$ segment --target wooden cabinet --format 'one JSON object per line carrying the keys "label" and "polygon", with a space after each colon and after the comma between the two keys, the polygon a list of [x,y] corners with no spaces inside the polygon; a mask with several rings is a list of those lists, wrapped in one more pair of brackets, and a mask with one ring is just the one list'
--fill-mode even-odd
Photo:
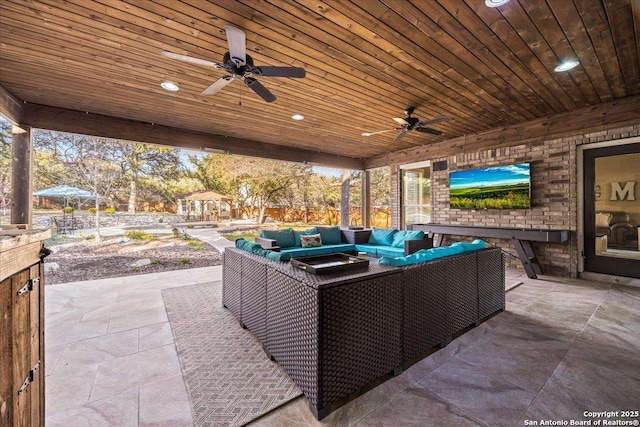
{"label": "wooden cabinet", "polygon": [[30,239],[21,239],[29,241],[26,245],[9,245],[0,235],[0,251],[5,247],[11,246],[10,250],[0,252],[0,280],[0,426],[44,426],[44,267],[40,257],[41,242]]}

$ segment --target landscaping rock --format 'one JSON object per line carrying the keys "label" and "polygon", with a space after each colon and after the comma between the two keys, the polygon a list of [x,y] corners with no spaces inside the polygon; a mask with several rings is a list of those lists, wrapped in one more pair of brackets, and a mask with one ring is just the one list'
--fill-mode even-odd
{"label": "landscaping rock", "polygon": [[132,264],[132,267],[140,267],[144,266],[149,265],[151,264],[151,260],[147,258],[143,259],[141,259]]}
{"label": "landscaping rock", "polygon": [[58,263],[54,262],[45,262],[44,266],[45,274],[47,273],[56,272],[60,267]]}

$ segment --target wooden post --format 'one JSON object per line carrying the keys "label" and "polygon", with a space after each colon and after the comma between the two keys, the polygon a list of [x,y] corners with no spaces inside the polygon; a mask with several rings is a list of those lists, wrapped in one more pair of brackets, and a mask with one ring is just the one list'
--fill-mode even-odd
{"label": "wooden post", "polygon": [[361,185],[362,187],[362,214],[362,225],[366,228],[370,228],[371,224],[371,201],[370,174],[370,170],[364,170],[362,173]]}
{"label": "wooden post", "polygon": [[31,201],[32,185],[32,129],[28,126],[14,127],[12,138],[12,180],[11,215],[11,223],[16,224],[27,224],[28,228],[32,228],[32,205]]}

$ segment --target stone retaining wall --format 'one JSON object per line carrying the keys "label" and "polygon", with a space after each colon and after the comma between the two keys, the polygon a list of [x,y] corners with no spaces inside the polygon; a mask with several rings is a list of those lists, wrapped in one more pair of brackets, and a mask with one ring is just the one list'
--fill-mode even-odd
{"label": "stone retaining wall", "polygon": [[[128,226],[132,227],[139,226],[146,226],[157,225],[159,226],[186,221],[186,215],[166,214],[136,214],[120,213],[110,214],[100,213],[99,219],[101,227]],[[53,226],[53,216],[38,216],[33,218],[33,224],[34,228],[48,228]],[[87,214],[78,214],[73,216],[83,223],[80,228],[95,228],[95,215]]]}

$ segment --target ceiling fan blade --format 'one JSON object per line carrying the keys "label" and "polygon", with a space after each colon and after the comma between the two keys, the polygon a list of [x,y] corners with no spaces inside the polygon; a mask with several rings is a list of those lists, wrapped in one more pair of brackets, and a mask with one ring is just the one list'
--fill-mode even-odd
{"label": "ceiling fan blade", "polygon": [[426,126],[426,125],[438,123],[451,120],[450,117],[444,116],[442,116],[440,117],[428,120],[423,121],[418,124],[420,126]]}
{"label": "ceiling fan blade", "polygon": [[409,131],[408,129],[404,129],[398,134],[394,140],[396,142],[401,140]]}
{"label": "ceiling fan blade", "polygon": [[231,76],[224,76],[205,89],[201,94],[201,95],[206,96],[212,95],[218,92],[219,91],[232,81],[235,79]]}
{"label": "ceiling fan blade", "polygon": [[263,99],[267,102],[272,102],[276,100],[276,97],[265,87],[261,83],[255,79],[247,76],[244,80],[246,85],[250,88]]}
{"label": "ceiling fan blade", "polygon": [[408,123],[404,118],[394,118],[392,119],[401,125],[409,125],[409,121]]}
{"label": "ceiling fan blade", "polygon": [[246,37],[245,32],[241,30],[232,26],[227,25],[225,28],[227,40],[229,48],[229,52],[232,59],[236,60],[242,62],[237,65],[244,65],[246,62]]}
{"label": "ceiling fan blade", "polygon": [[362,136],[371,136],[384,133],[390,132],[398,129],[387,129],[389,130],[385,130],[373,132],[366,132],[362,133]]}
{"label": "ceiling fan blade", "polygon": [[272,77],[280,77],[303,78],[306,76],[306,72],[304,68],[298,67],[274,66],[262,66],[258,67],[252,67],[251,72],[259,76]]}
{"label": "ceiling fan blade", "polygon": [[443,132],[440,131],[432,128],[424,127],[416,127],[415,130],[419,132],[432,134],[437,136],[442,135]]}
{"label": "ceiling fan blade", "polygon": [[210,61],[196,58],[185,55],[175,53],[166,51],[161,51],[160,54],[161,55],[168,58],[203,66],[215,68],[224,68],[220,64]]}

